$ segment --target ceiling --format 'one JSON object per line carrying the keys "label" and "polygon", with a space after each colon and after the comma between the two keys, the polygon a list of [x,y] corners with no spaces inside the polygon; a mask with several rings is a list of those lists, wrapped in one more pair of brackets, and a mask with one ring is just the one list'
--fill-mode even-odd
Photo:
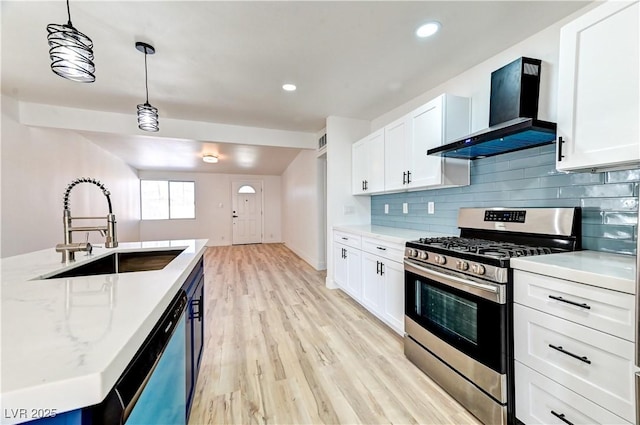
{"label": "ceiling", "polygon": [[[73,83],[50,72],[45,25],[66,22],[66,9],[63,1],[2,1],[2,92],[21,101],[135,115],[135,106],[144,101],[144,58],[134,47],[136,41],[145,41],[155,46],[156,54],[148,57],[150,103],[159,108],[161,128],[163,118],[199,121],[315,133],[324,128],[326,116],[332,115],[371,120],[402,104],[548,26],[587,4],[579,1],[314,1],[226,1],[70,1],[73,25],[93,39],[97,82],[90,84]],[[151,149],[152,134],[142,136],[134,123],[131,133],[119,136],[93,132],[84,134],[137,169],[167,169],[176,155],[185,155],[184,163],[171,169],[263,174],[267,171],[280,174],[299,150],[266,146],[233,147],[222,141],[161,139]],[[252,167],[241,167],[232,162],[221,161],[216,168],[193,159],[207,149],[218,149],[231,159],[242,149],[259,159]],[[441,22],[442,30],[430,39],[417,39],[414,33],[419,24],[433,20]],[[296,92],[285,92],[280,87],[287,81],[299,86]]]}

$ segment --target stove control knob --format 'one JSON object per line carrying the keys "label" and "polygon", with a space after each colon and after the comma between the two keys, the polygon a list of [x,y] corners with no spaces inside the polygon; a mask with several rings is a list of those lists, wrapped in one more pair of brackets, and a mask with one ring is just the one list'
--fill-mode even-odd
{"label": "stove control knob", "polygon": [[466,261],[462,260],[458,260],[457,262],[456,260],[456,267],[458,270],[465,271],[469,269],[469,263]]}
{"label": "stove control knob", "polygon": [[417,254],[417,250],[411,248],[407,248],[407,256],[410,257],[416,257],[418,253]]}
{"label": "stove control knob", "polygon": [[437,264],[444,265],[446,262],[446,257],[439,255],[435,255],[434,260]]}
{"label": "stove control knob", "polygon": [[475,274],[480,275],[484,275],[485,273],[485,268],[483,265],[479,264],[473,264],[472,267],[472,272]]}
{"label": "stove control knob", "polygon": [[421,251],[419,253],[419,257],[421,260],[425,260],[429,257],[428,256],[427,252]]}

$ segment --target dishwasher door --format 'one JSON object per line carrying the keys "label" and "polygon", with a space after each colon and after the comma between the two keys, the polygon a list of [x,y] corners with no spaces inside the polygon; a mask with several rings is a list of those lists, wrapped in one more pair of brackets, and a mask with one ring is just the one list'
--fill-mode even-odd
{"label": "dishwasher door", "polygon": [[177,425],[186,423],[186,352],[185,343],[186,319],[184,311],[180,316],[179,321],[169,342],[131,411],[125,422],[126,425],[166,424]]}
{"label": "dishwasher door", "polygon": [[89,409],[88,423],[106,425],[158,425],[162,424],[181,425],[186,424],[186,350],[185,346],[186,330],[186,320],[185,309],[187,300],[185,291],[181,291],[173,300],[103,402]]}

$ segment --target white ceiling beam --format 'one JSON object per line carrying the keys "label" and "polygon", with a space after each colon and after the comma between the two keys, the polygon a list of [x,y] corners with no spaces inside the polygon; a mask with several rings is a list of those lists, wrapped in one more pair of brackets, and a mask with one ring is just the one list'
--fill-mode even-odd
{"label": "white ceiling beam", "polygon": [[73,108],[26,102],[20,101],[19,106],[19,123],[29,126],[115,134],[191,140],[206,142],[231,143],[249,145],[310,149],[315,149],[317,145],[316,133],[300,132],[197,121],[173,119],[160,117],[160,131],[153,133],[138,130],[135,110],[128,114]]}

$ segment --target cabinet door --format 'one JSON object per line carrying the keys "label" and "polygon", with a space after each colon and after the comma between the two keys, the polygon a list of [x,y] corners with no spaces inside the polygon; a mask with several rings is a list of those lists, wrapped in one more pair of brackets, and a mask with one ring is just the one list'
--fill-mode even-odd
{"label": "cabinet door", "polygon": [[367,193],[379,193],[385,191],[385,141],[384,132],[381,130],[370,136],[367,144],[368,154],[367,152],[368,159],[365,176]]}
{"label": "cabinet door", "polygon": [[352,194],[356,195],[365,193],[364,184],[366,169],[369,160],[368,156],[367,141],[368,140],[364,139],[353,144],[352,149]]}
{"label": "cabinet door", "polygon": [[353,248],[346,248],[345,257],[346,255],[346,263],[347,275],[346,290],[352,297],[358,301],[360,301],[362,297],[362,280],[361,275],[362,271],[361,258],[361,251]]}
{"label": "cabinet door", "polygon": [[383,307],[383,277],[379,274],[380,266],[380,262],[381,258],[367,253],[362,253],[362,287],[363,291],[362,296],[362,303],[370,312],[379,317],[382,317]]}
{"label": "cabinet door", "polygon": [[640,159],[639,126],[638,122],[639,106],[639,3],[609,1],[565,26],[561,31],[560,47],[557,116],[558,151],[557,168],[561,170],[600,168],[638,164]]}
{"label": "cabinet door", "polygon": [[443,112],[442,103],[442,96],[429,102],[411,113],[411,124],[413,136],[410,145],[410,167],[411,175],[409,187],[420,187],[438,185],[442,183],[442,158],[439,156],[427,156],[427,150],[442,145],[442,116]]}
{"label": "cabinet door", "polygon": [[588,399],[596,402],[603,407],[626,420],[632,422],[635,417],[635,391],[633,379],[634,367],[634,347],[633,343],[515,303],[514,308],[514,354],[516,360]]}
{"label": "cabinet door", "polygon": [[517,419],[526,424],[551,424],[564,422],[576,425],[612,424],[628,424],[628,422],[606,410],[597,404],[566,388],[552,380],[515,361],[515,398]]}
{"label": "cabinet door", "polygon": [[404,336],[404,269],[403,264],[394,261],[384,260],[382,268],[384,301],[383,320],[389,324],[397,333]]}
{"label": "cabinet door", "polygon": [[410,126],[407,117],[403,118],[392,123],[385,127],[384,134],[385,149],[384,150],[385,178],[384,191],[393,191],[402,190],[407,188],[407,172],[409,171],[407,163],[407,148],[411,136],[410,131]]}
{"label": "cabinet door", "polygon": [[333,277],[335,284],[347,292],[348,271],[347,262],[345,256],[346,246],[340,244],[334,243],[333,247],[334,253],[333,257],[334,261],[334,275]]}

